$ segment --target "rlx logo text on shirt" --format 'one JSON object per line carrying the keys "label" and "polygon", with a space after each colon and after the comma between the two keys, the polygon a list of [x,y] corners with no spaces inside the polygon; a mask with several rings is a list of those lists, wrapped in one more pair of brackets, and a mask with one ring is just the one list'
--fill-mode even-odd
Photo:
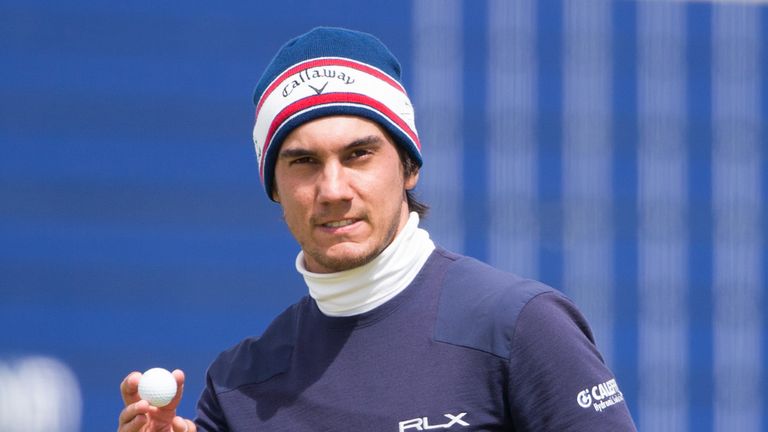
{"label": "rlx logo text on shirt", "polygon": [[422,417],[399,422],[399,431],[403,432],[409,429],[412,429],[420,431],[436,429],[449,429],[455,424],[463,426],[469,426],[470,424],[461,419],[468,413],[463,412],[457,415],[445,414],[443,415],[450,420],[448,423],[432,425],[429,424],[429,417]]}

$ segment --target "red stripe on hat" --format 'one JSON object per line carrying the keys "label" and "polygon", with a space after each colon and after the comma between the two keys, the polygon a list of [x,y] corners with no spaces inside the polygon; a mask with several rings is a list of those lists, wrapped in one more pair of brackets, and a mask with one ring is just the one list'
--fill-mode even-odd
{"label": "red stripe on hat", "polygon": [[290,117],[302,111],[336,103],[348,103],[365,106],[374,109],[387,118],[409,136],[416,146],[419,151],[421,150],[420,142],[418,137],[414,131],[397,115],[385,105],[375,99],[368,96],[356,93],[328,93],[330,94],[315,95],[302,99],[289,105],[276,115],[271,124],[262,149],[262,161],[260,161],[260,178],[264,178],[263,169],[266,158],[266,153],[271,144],[271,141],[277,129]]}
{"label": "red stripe on hat", "polygon": [[278,76],[269,86],[260,98],[256,111],[257,116],[265,100],[274,90],[280,84],[289,76],[293,75],[309,68],[323,66],[343,66],[352,68],[376,77],[386,82],[399,91],[405,94],[404,88],[393,78],[377,69],[366,64],[348,59],[342,58],[326,57],[328,58],[320,58],[307,61],[298,64],[288,69]]}

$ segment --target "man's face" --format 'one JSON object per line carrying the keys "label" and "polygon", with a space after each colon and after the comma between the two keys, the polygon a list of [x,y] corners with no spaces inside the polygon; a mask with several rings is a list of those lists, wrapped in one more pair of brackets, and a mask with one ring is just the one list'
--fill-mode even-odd
{"label": "man's face", "polygon": [[280,150],[275,168],[275,198],[282,206],[286,223],[304,252],[306,269],[313,272],[326,273],[350,269],[369,262],[388,246],[408,220],[408,209],[405,191],[416,186],[418,174],[405,178],[402,164],[395,144],[389,136],[377,123],[363,118],[350,116],[332,116],[310,121],[293,130],[284,141]]}

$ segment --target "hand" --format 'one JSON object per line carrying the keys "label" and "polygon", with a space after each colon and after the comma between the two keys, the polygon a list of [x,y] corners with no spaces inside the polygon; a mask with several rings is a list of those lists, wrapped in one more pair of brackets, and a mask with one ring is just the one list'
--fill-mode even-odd
{"label": "hand", "polygon": [[196,427],[193,422],[176,415],[176,409],[182,397],[184,380],[184,373],[179,369],[172,371],[177,383],[177,393],[168,405],[160,408],[152,406],[145,400],[141,399],[138,393],[138,385],[142,374],[138,372],[132,372],[122,382],[120,388],[125,407],[121,412],[119,418],[118,432],[196,432]]}

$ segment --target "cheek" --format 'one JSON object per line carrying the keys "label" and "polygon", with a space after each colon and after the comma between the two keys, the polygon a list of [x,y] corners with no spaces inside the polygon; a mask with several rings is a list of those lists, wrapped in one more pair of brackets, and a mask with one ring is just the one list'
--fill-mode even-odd
{"label": "cheek", "polygon": [[369,190],[368,195],[379,201],[382,206],[390,207],[395,206],[399,207],[401,202],[401,197],[404,196],[405,184],[403,176],[397,175],[397,171],[383,173],[375,179]]}
{"label": "cheek", "polygon": [[302,225],[301,221],[305,219],[306,209],[296,198],[294,195],[286,196],[281,194],[281,200],[280,204],[282,209],[283,217],[290,230],[295,235],[299,233],[297,231]]}
{"label": "cheek", "polygon": [[303,204],[302,202],[292,199],[287,201],[283,207],[283,212],[286,217],[295,220],[301,219],[304,214],[308,213],[308,206]]}
{"label": "cheek", "polygon": [[291,235],[302,247],[306,242],[310,235],[310,231],[304,218],[299,214],[284,207],[283,210],[283,219]]}
{"label": "cheek", "polygon": [[312,233],[311,222],[314,206],[314,186],[305,182],[293,181],[287,176],[282,178],[276,175],[276,184],[278,184],[278,188],[283,219],[292,235],[302,246],[311,239]]}

